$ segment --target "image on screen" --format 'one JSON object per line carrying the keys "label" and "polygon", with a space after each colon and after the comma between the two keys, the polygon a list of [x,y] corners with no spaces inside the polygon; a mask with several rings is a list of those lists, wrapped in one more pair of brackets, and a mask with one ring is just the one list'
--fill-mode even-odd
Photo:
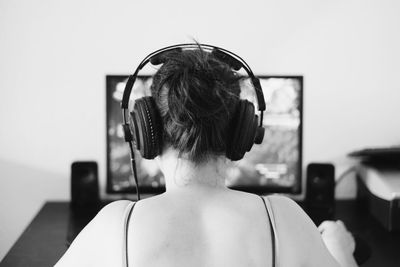
{"label": "image on screen", "polygon": [[[266,193],[300,193],[301,188],[302,144],[302,110],[303,76],[257,76],[260,80],[266,104],[263,123],[265,128],[265,134],[263,142],[259,145],[253,145],[251,151],[245,154],[242,160],[227,164],[227,170],[226,185],[231,188],[259,194]],[[135,187],[130,164],[129,146],[124,140],[122,128],[122,115],[120,104],[128,75],[106,75],[107,129],[107,193],[135,193]],[[141,158],[139,152],[135,151],[135,155],[140,191],[144,193],[159,193],[165,191],[165,182],[163,176],[154,160],[148,160]],[[130,99],[137,99],[142,96],[150,96],[150,87],[152,80],[151,76],[139,76],[136,81]],[[241,86],[241,98],[254,102],[257,110],[257,103],[254,90],[249,79],[243,79]],[[133,106],[133,100],[129,104],[131,110]]]}

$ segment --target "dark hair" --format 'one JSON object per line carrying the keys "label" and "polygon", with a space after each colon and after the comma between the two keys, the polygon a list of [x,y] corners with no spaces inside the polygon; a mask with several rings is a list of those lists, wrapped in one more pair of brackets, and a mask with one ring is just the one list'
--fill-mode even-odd
{"label": "dark hair", "polygon": [[178,150],[181,157],[185,153],[188,159],[198,163],[205,161],[211,155],[225,154],[228,138],[228,133],[233,115],[239,99],[240,89],[239,82],[241,78],[229,65],[219,60],[211,53],[198,48],[194,50],[171,51],[162,55],[165,61],[154,76],[151,89],[152,95],[160,112],[163,133],[162,140],[164,146],[169,145]]}

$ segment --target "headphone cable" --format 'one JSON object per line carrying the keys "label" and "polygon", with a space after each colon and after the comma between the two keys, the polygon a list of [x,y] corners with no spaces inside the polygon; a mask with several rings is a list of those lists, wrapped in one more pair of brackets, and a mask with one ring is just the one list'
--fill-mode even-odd
{"label": "headphone cable", "polygon": [[132,142],[129,142],[130,151],[131,159],[131,166],[134,180],[136,189],[137,201],[141,200],[140,199],[140,195],[138,181],[136,166],[134,153],[133,146]]}

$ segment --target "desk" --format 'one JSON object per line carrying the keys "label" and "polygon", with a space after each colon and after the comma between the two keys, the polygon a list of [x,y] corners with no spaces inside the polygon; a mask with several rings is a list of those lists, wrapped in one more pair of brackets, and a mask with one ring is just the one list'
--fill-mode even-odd
{"label": "desk", "polygon": [[[67,241],[68,227],[70,215],[69,203],[65,202],[46,202],[43,207],[11,249],[0,264],[0,267],[10,266],[15,267],[21,266],[42,267],[54,265],[67,249]],[[335,218],[343,221],[351,232],[363,238],[370,246],[372,250],[372,255],[370,259],[362,265],[367,267],[374,266],[391,267],[400,266],[400,233],[389,233],[364,210],[359,208],[355,200],[349,201],[337,201],[336,205]]]}

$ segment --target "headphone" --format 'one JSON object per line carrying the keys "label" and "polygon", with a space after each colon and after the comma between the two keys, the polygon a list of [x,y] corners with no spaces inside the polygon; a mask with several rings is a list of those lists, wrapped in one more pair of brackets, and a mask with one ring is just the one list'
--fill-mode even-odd
{"label": "headphone", "polygon": [[211,52],[214,57],[230,66],[235,71],[239,71],[242,67],[249,77],[255,90],[258,105],[259,115],[256,115],[254,104],[247,100],[239,100],[236,108],[235,115],[231,123],[232,127],[232,133],[227,141],[226,152],[226,157],[233,161],[239,160],[243,158],[244,154],[250,150],[254,144],[261,144],[263,139],[265,130],[263,126],[263,113],[265,109],[265,102],[263,93],[259,79],[255,76],[247,63],[240,57],[232,52],[222,48],[206,44],[190,43],[169,46],[162,48],[151,53],[143,59],[133,74],[129,76],[128,80],[125,87],[121,104],[123,120],[123,129],[125,141],[129,144],[131,160],[131,165],[136,187],[137,199],[140,200],[133,147],[135,145],[144,159],[153,159],[161,153],[162,145],[162,125],[160,116],[154,99],[150,96],[146,96],[135,100],[133,111],[130,112],[128,108],[130,95],[139,72],[146,64],[159,65],[165,63],[166,59],[163,56],[166,52],[188,50],[189,49],[200,49]]}

